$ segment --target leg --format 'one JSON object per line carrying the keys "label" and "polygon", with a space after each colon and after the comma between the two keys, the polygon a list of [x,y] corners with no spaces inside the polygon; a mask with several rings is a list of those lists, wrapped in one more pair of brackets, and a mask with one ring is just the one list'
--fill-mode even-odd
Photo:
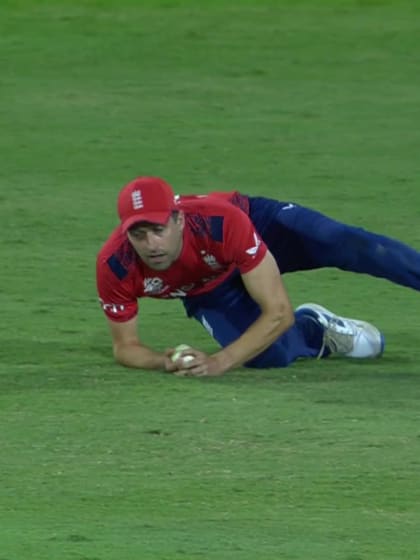
{"label": "leg", "polygon": [[400,241],[335,221],[320,213],[298,205],[281,203],[267,199],[251,198],[251,218],[266,243],[275,257],[282,273],[294,271],[327,267],[334,267],[344,270],[384,278],[392,282],[420,290],[420,253]]}
{"label": "leg", "polygon": [[[380,355],[383,350],[383,337],[375,327],[366,323],[338,317],[322,307],[311,304],[306,304],[298,309],[295,314],[295,324],[265,351],[244,365],[248,367],[260,368],[285,367],[299,358],[307,358],[326,357],[332,353],[350,357],[372,357]],[[183,300],[188,314],[195,317],[219,343],[223,348],[237,339],[259,316],[260,310],[256,303],[251,299],[243,287],[239,276],[221,285],[212,293]]]}
{"label": "leg", "polygon": [[[192,316],[202,324],[213,338],[224,348],[235,340],[258,318],[260,311],[256,303],[243,291],[240,295],[236,294],[235,301],[229,306],[226,302],[212,306],[207,304],[195,306]],[[323,338],[323,329],[302,314],[293,327],[262,353],[252,360],[246,363],[246,367],[262,368],[279,367],[286,367],[298,358],[305,357],[317,357],[321,350]]]}

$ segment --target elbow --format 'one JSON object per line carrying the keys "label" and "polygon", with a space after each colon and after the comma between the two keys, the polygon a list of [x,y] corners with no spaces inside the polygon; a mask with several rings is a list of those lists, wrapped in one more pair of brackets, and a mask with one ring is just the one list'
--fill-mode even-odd
{"label": "elbow", "polygon": [[125,351],[125,347],[120,345],[113,345],[113,355],[115,362],[119,365],[126,367],[131,367],[130,361],[129,360],[127,356],[127,352]]}
{"label": "elbow", "polygon": [[294,325],[295,321],[295,317],[293,309],[290,304],[283,304],[279,305],[276,311],[275,320],[278,336],[279,336],[288,330]]}
{"label": "elbow", "polygon": [[292,327],[294,325],[295,321],[295,317],[294,312],[291,306],[288,306],[287,310],[284,315],[284,317],[285,331]]}
{"label": "elbow", "polygon": [[114,361],[119,365],[125,366],[126,365],[122,354],[120,352],[118,348],[114,347],[113,349],[113,353]]}

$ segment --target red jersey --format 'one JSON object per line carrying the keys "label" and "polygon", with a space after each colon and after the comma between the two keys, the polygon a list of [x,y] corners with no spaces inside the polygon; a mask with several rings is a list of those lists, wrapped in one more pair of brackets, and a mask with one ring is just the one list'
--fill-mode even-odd
{"label": "red jersey", "polygon": [[261,262],[267,251],[267,247],[255,230],[249,216],[249,202],[247,197],[235,192],[213,193],[204,196],[196,195],[178,197],[178,205],[185,215],[185,225],[183,233],[183,246],[180,256],[167,270],[159,271],[150,268],[143,263],[119,225],[113,232],[100,251],[97,260],[97,288],[102,307],[107,317],[114,321],[123,322],[133,318],[138,312],[138,299],[143,297],[164,298],[180,298],[207,293],[226,280],[236,269],[241,273],[249,272]]}

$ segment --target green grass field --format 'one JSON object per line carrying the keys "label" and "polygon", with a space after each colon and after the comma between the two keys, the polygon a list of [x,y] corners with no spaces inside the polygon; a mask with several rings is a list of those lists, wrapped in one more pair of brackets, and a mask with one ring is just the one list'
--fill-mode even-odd
{"label": "green grass field", "polygon": [[[387,354],[379,361],[302,361],[285,370],[237,371],[217,379],[179,379],[168,375],[123,369],[113,363],[107,327],[96,298],[94,271],[96,253],[117,221],[115,203],[118,190],[136,175],[149,174],[164,176],[181,193],[231,189],[300,202],[348,222],[391,235],[420,249],[420,4],[402,0],[231,0],[91,0],[3,0],[0,5],[0,184],[2,240],[0,403],[0,560],[418,560],[420,556],[420,393],[419,294],[384,281],[330,270],[290,275],[285,277],[294,305],[315,300],[343,314],[372,320],[386,333]],[[217,347],[200,326],[185,318],[180,303],[144,301],[141,306],[141,337],[157,349],[188,342],[210,352]]]}

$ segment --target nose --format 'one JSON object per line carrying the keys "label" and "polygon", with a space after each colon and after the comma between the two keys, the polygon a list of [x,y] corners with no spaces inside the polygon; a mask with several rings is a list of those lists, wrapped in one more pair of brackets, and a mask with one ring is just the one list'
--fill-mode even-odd
{"label": "nose", "polygon": [[146,236],[146,242],[148,249],[153,250],[158,249],[159,247],[159,237],[152,231],[147,231]]}

